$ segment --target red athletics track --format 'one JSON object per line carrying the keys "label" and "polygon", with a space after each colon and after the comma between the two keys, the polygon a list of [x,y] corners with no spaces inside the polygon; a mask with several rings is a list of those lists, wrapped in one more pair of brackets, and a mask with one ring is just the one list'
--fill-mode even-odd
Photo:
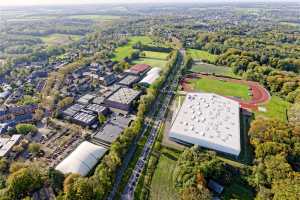
{"label": "red athletics track", "polygon": [[252,99],[248,101],[232,97],[227,97],[229,98],[239,102],[242,108],[247,109],[253,110],[257,110],[258,109],[258,105],[261,104],[265,103],[270,100],[270,95],[268,91],[262,86],[259,83],[250,81],[240,80],[223,77],[219,77],[206,74],[197,73],[193,73],[188,75],[187,76],[181,83],[183,90],[189,92],[193,91],[193,88],[190,87],[189,83],[191,79],[199,78],[204,77],[208,77],[214,79],[232,82],[234,82],[247,85],[251,89],[252,95]]}

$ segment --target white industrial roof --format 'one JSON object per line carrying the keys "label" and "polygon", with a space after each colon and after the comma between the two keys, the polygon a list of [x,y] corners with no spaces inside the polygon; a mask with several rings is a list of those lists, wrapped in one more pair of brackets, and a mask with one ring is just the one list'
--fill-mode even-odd
{"label": "white industrial roof", "polygon": [[142,83],[150,84],[154,83],[154,82],[160,75],[160,73],[161,69],[159,68],[153,68],[147,73],[146,77],[145,77],[139,82]]}
{"label": "white industrial roof", "polygon": [[238,156],[241,150],[240,143],[240,108],[239,103],[224,97],[215,94],[207,93],[188,93],[186,98],[177,115],[170,131],[169,136],[177,140],[192,144],[197,144],[203,147]]}
{"label": "white industrial roof", "polygon": [[93,169],[98,162],[100,158],[104,155],[107,150],[106,148],[94,144],[86,141],[85,141],[79,145],[72,153],[59,164],[56,166],[56,170],[58,170],[65,174],[70,173],[76,173],[85,176]]}

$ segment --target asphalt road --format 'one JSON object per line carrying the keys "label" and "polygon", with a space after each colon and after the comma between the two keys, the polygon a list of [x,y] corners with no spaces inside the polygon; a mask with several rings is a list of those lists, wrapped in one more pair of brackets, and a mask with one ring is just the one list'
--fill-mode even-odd
{"label": "asphalt road", "polygon": [[[137,162],[135,167],[122,195],[121,199],[124,200],[132,200],[134,197],[134,192],[137,185],[139,179],[147,161],[149,159],[151,152],[151,150],[155,142],[156,138],[158,134],[159,128],[165,117],[167,110],[168,107],[174,94],[174,92],[177,88],[180,78],[180,67],[182,64],[181,62],[177,68],[176,75],[172,77],[172,79],[169,84],[165,84],[167,85],[161,90],[161,94],[165,95],[165,97],[159,108],[159,112],[153,120],[153,124],[150,128],[150,133],[148,137],[147,141],[143,149],[141,156]],[[181,55],[185,54],[183,53],[185,52],[181,51]]]}

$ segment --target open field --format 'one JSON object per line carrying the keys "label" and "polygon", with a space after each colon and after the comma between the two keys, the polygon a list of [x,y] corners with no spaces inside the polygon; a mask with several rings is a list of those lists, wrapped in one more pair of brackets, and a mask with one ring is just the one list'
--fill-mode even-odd
{"label": "open field", "polygon": [[76,35],[58,34],[52,34],[47,36],[41,37],[40,37],[44,43],[50,46],[56,46],[67,45],[73,42],[80,40],[80,38],[83,36]]}
{"label": "open field", "polygon": [[234,74],[231,68],[227,67],[213,65],[213,64],[202,63],[198,63],[194,65],[193,66],[190,71],[194,72],[195,73],[206,73],[220,75],[228,76],[232,77],[236,77],[238,76]]}
{"label": "open field", "polygon": [[300,27],[300,23],[286,22],[280,22],[279,24],[293,27]]}
{"label": "open field", "polygon": [[148,58],[153,58],[157,59],[166,60],[169,54],[169,53],[160,52],[148,51],[143,51],[144,54],[145,52],[145,57]]}
{"label": "open field", "polygon": [[176,161],[179,155],[177,152],[167,149],[164,148],[161,155],[156,169],[152,180],[151,186],[150,199],[153,200],[170,200],[179,199],[178,195],[174,187],[173,188],[172,173],[176,165]]}
{"label": "open field", "polygon": [[266,104],[261,106],[266,108],[266,112],[261,112],[257,111],[255,114],[256,116],[260,116],[274,118],[284,121],[286,121],[287,120],[286,115],[286,111],[291,105],[289,102],[285,101],[281,98],[277,96],[272,96],[270,101]]}
{"label": "open field", "polygon": [[187,54],[190,54],[193,59],[196,60],[207,60],[211,62],[215,62],[218,56],[211,54],[206,51],[194,49],[188,49],[187,52]]}
{"label": "open field", "polygon": [[227,82],[219,80],[207,78],[199,78],[201,79],[191,80],[191,87],[192,87],[194,91],[207,92],[215,93],[220,95],[227,96],[235,97],[239,98],[243,100],[250,100],[251,98],[249,94],[248,86],[243,84],[235,83],[231,82]]}
{"label": "open field", "polygon": [[145,55],[145,57],[141,57],[140,59],[134,61],[133,64],[147,64],[153,67],[155,67],[164,68],[166,64],[167,60],[168,53],[158,52],[148,51],[144,51]]}
{"label": "open field", "polygon": [[114,53],[115,55],[113,59],[115,61],[121,61],[125,58],[131,55],[134,50],[132,47],[135,43],[140,42],[143,44],[149,44],[153,41],[152,40],[150,37],[144,36],[135,36],[130,38],[128,44],[125,45],[117,48]]}
{"label": "open field", "polygon": [[153,58],[141,58],[133,62],[133,64],[147,64],[153,67],[157,67],[161,68],[165,67],[166,61],[162,60],[155,59]]}

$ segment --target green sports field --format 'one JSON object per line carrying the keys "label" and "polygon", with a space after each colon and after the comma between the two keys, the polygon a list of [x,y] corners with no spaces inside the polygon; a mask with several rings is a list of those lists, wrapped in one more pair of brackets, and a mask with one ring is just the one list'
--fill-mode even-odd
{"label": "green sports field", "polygon": [[202,63],[195,63],[197,64],[193,65],[190,71],[194,72],[195,73],[206,73],[220,75],[228,76],[233,77],[237,77],[237,75],[235,75],[230,67],[221,66],[217,66],[212,64]]}
{"label": "green sports field", "polygon": [[257,116],[261,116],[271,118],[275,118],[283,121],[287,121],[286,112],[286,111],[291,105],[290,103],[277,96],[272,96],[270,101],[264,105],[260,106],[266,108],[266,112],[262,112],[258,111],[254,114]]}
{"label": "green sports field", "polygon": [[151,66],[151,67],[155,67],[164,68],[167,62],[167,58],[169,54],[167,53],[159,52],[147,51],[143,51],[144,54],[145,52],[145,56],[140,58],[140,59],[133,61],[133,64],[147,64]]}
{"label": "green sports field", "polygon": [[199,78],[201,79],[193,80],[191,81],[191,85],[193,89],[193,90],[203,92],[209,92],[214,93],[225,96],[229,96],[236,97],[240,98],[244,100],[250,100],[252,96],[249,96],[249,93],[248,86],[243,84],[228,82],[207,78]]}
{"label": "green sports field", "polygon": [[143,51],[144,54],[145,52],[145,57],[148,58],[154,58],[160,60],[158,59],[162,60],[166,60],[169,54],[169,53],[160,52],[148,51]]}
{"label": "green sports field", "polygon": [[209,52],[201,50],[193,49],[188,49],[187,52],[187,54],[191,55],[191,57],[195,60],[207,60],[211,62],[215,62],[218,56],[211,54]]}
{"label": "green sports field", "polygon": [[134,36],[129,39],[128,44],[125,45],[117,48],[114,53],[116,55],[113,58],[114,61],[118,61],[119,62],[123,60],[125,58],[130,56],[134,50],[132,47],[132,46],[138,42],[141,42],[143,44],[149,44],[153,42],[151,38],[147,36]]}

